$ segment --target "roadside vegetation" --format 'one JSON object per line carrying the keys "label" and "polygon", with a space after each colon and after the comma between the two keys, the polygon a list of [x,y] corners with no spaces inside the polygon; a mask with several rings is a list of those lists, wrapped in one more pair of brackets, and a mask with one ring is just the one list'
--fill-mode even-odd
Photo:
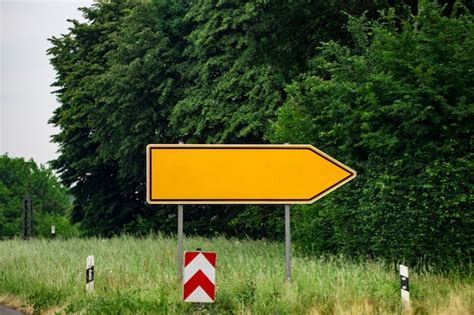
{"label": "roadside vegetation", "polygon": [[52,169],[47,166],[39,165],[32,160],[28,161],[22,158],[14,158],[5,154],[0,156],[0,239],[5,238],[21,237],[23,225],[23,198],[28,195],[32,198],[33,215],[32,230],[33,235],[41,237],[49,237],[51,228],[53,224],[61,235],[69,237],[79,235],[78,227],[70,223],[70,216],[72,207],[71,196],[67,188],[62,185],[54,174]]}
{"label": "roadside vegetation", "polygon": [[[0,304],[13,306],[31,313],[134,314],[184,314],[189,313],[232,314],[398,314],[402,313],[425,314],[472,314],[474,310],[474,281],[472,274],[458,273],[454,267],[448,275],[426,268],[410,269],[411,308],[404,310],[401,305],[399,276],[396,265],[376,260],[354,260],[339,256],[325,256],[317,258],[293,257],[293,282],[285,285],[283,244],[261,241],[228,239],[220,237],[210,239],[200,238],[188,238],[185,243],[186,250],[200,248],[217,252],[217,280],[216,303],[206,305],[197,305],[182,302],[181,284],[176,277],[176,239],[159,236],[137,238],[124,236],[110,239],[99,238],[58,240],[10,240],[0,242]],[[95,255],[95,292],[90,295],[85,293],[85,259],[90,254]]]}
{"label": "roadside vegetation", "polygon": [[[0,302],[32,313],[127,314],[182,314],[188,313],[233,314],[474,314],[474,281],[472,273],[474,217],[473,205],[474,89],[474,7],[471,1],[266,1],[113,0],[96,2],[82,10],[84,19],[72,22],[67,33],[50,39],[51,46],[47,53],[56,72],[55,95],[60,104],[49,121],[60,131],[51,138],[59,147],[58,157],[47,167],[19,158],[0,156]],[[299,205],[292,208],[294,252],[292,284],[283,282],[283,207],[279,205],[188,205],[185,211],[186,248],[217,251],[218,258],[216,304],[195,306],[181,302],[181,285],[176,278],[176,206],[146,204],[145,147],[151,143],[179,143],[310,143],[357,171],[358,178],[312,205]],[[32,194],[35,238],[21,241],[23,196]],[[398,263],[410,266],[411,306],[401,308]],[[96,256],[95,293],[85,294],[85,261],[88,254]],[[51,224],[56,226],[58,240],[48,239]]]}
{"label": "roadside vegetation", "polygon": [[[294,143],[310,143],[358,172],[356,179],[313,205],[296,207],[300,214],[293,217],[295,227],[294,241],[300,250],[316,255],[330,254],[403,260],[411,265],[422,261],[448,268],[454,261],[472,261],[474,220],[472,186],[473,155],[474,105],[474,30],[472,1],[342,1],[217,1],[115,1],[100,1],[83,10],[84,21],[73,21],[68,33],[51,39],[50,58],[56,73],[56,95],[60,104],[50,121],[61,131],[52,138],[60,147],[59,157],[50,164],[75,198],[71,218],[85,236],[143,235],[149,232],[174,233],[176,229],[176,207],[145,204],[145,146],[151,143]],[[186,206],[186,230],[195,235],[261,238],[279,240],[283,234],[282,207],[262,205],[236,207],[224,205]]]}

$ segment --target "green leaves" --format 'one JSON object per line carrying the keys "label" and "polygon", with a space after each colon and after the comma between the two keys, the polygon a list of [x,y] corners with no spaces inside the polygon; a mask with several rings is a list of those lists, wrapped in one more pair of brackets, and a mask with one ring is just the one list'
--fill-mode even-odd
{"label": "green leaves", "polygon": [[[154,229],[169,232],[175,231],[174,207],[152,207],[145,203],[145,146],[150,143],[176,143],[180,140],[190,143],[262,143],[271,141],[313,143],[331,153],[340,151],[365,167],[380,161],[369,159],[372,148],[389,155],[401,147],[403,136],[417,132],[429,134],[429,128],[418,129],[419,116],[415,115],[405,122],[403,135],[393,131],[400,124],[399,113],[409,117],[413,105],[425,108],[423,121],[429,119],[432,105],[423,106],[420,99],[433,94],[431,82],[438,78],[438,69],[413,64],[411,55],[403,60],[403,73],[414,73],[427,79],[418,87],[426,94],[405,92],[411,83],[392,84],[404,76],[392,72],[396,66],[373,68],[384,61],[390,65],[392,54],[401,53],[399,39],[394,42],[388,33],[367,23],[386,2],[333,1],[316,3],[279,1],[230,1],[202,2],[161,0],[147,1],[101,1],[83,10],[85,22],[72,21],[70,32],[58,38],[52,38],[51,61],[57,72],[56,94],[61,104],[50,121],[61,129],[53,138],[60,146],[60,157],[52,164],[76,198],[73,214],[74,222],[80,222],[84,233],[110,235],[135,229]],[[275,212],[268,216],[261,208],[189,207],[186,211],[189,231],[204,234],[223,233],[275,237],[272,231],[282,217]],[[362,20],[350,18],[350,28],[344,28],[348,13],[366,16]],[[349,39],[348,29],[353,32],[355,49],[345,46]],[[405,35],[403,45],[416,47],[416,42]],[[469,102],[465,98],[463,112],[469,111]],[[269,223],[265,228],[258,225],[258,221]],[[374,111],[381,104],[391,104]],[[401,92],[409,98],[401,100]],[[321,41],[327,42],[318,51]],[[274,130],[269,127],[275,120]]]}
{"label": "green leaves", "polygon": [[31,160],[27,161],[21,158],[11,158],[4,154],[0,158],[0,237],[22,237],[23,198],[26,194],[32,196],[33,212],[33,222],[34,234],[38,236],[49,237],[51,224],[62,223],[58,227],[58,234],[65,236],[69,236],[75,232],[75,228],[68,223],[71,207],[70,197],[66,189],[61,185],[53,174],[51,169],[43,166],[39,166]]}
{"label": "green leaves", "polygon": [[[473,102],[472,89],[474,78],[469,71],[474,65],[472,55],[474,32],[471,15],[467,13],[454,17],[443,17],[440,8],[432,4],[423,4],[419,15],[405,21],[398,31],[393,29],[394,21],[371,22],[363,18],[350,18],[349,27],[353,34],[354,48],[330,42],[322,45],[321,54],[312,60],[310,70],[287,87],[288,98],[278,113],[278,119],[272,127],[271,139],[276,142],[308,142],[313,144],[354,168],[359,174],[357,180],[334,193],[324,203],[302,209],[305,222],[298,223],[304,228],[296,239],[301,248],[318,252],[327,251],[341,251],[351,254],[373,255],[415,263],[421,258],[441,264],[447,258],[468,262],[474,248],[468,244],[474,221],[469,191],[473,184],[472,178],[465,175],[471,172],[472,147],[473,113],[465,105]],[[330,225],[333,237],[329,238],[311,231]],[[310,244],[306,232],[315,235]]]}

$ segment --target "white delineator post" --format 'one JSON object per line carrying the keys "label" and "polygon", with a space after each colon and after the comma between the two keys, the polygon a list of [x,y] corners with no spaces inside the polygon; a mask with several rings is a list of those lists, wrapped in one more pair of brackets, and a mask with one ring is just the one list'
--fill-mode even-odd
{"label": "white delineator post", "polygon": [[403,265],[399,265],[400,273],[401,293],[401,299],[404,304],[408,304],[410,300],[409,287],[409,280],[408,267]]}
{"label": "white delineator post", "polygon": [[55,231],[55,227],[53,224],[51,227],[51,237],[54,238],[55,238],[56,234]]}
{"label": "white delineator post", "polygon": [[92,292],[94,289],[94,257],[95,256],[91,255],[87,257],[86,264],[86,291],[88,292]]}

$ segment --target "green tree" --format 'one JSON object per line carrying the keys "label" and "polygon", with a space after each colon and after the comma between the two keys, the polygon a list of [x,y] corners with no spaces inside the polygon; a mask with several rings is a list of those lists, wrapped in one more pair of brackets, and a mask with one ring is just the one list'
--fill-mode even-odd
{"label": "green tree", "polygon": [[347,32],[342,28],[345,11],[357,14],[369,10],[373,13],[381,4],[360,5],[352,1],[337,1],[325,4],[309,4],[305,2],[269,1],[255,1],[221,1],[199,2],[190,7],[185,17],[190,32],[186,35],[187,45],[184,51],[183,62],[179,67],[183,82],[186,86],[183,95],[171,112],[171,126],[178,137],[190,143],[250,143],[263,142],[269,126],[269,120],[274,118],[276,110],[283,102],[285,97],[284,86],[298,73],[305,70],[307,60],[314,55],[314,47],[322,40],[347,38]]}
{"label": "green tree", "polygon": [[[83,8],[85,23],[74,21],[69,33],[57,38],[52,38],[51,61],[58,74],[56,95],[61,104],[50,121],[62,130],[53,138],[60,146],[60,157],[52,164],[76,198],[73,214],[74,222],[80,222],[84,233],[110,235],[122,232],[158,230],[169,232],[176,230],[176,207],[150,206],[145,203],[145,146],[150,143],[176,143],[180,140],[190,143],[262,143],[278,108],[283,104],[286,96],[284,88],[298,73],[306,70],[306,61],[315,54],[314,48],[320,40],[347,38],[347,31],[341,27],[345,11],[358,14],[368,9],[371,15],[386,2],[370,1],[361,5],[356,1],[335,1],[327,3],[272,1],[208,1],[201,2],[158,0],[148,1],[114,0],[97,2],[91,8]],[[186,230],[190,232],[240,234],[244,231],[255,237],[272,235],[281,222],[281,214],[273,208],[222,206],[186,207]]]}
{"label": "green tree", "polygon": [[0,158],[0,237],[22,236],[23,198],[27,195],[31,195],[33,210],[33,234],[46,237],[50,235],[50,225],[56,225],[58,235],[69,236],[75,233],[75,229],[69,222],[69,218],[71,207],[70,197],[67,190],[61,185],[53,174],[51,169],[44,166],[39,166],[32,160],[26,161],[22,158],[11,158],[4,154]]}
{"label": "green tree", "polygon": [[62,130],[52,139],[60,145],[61,155],[51,164],[59,173],[64,184],[69,187],[76,200],[72,217],[74,222],[80,222],[84,232],[89,234],[102,233],[112,234],[120,231],[123,222],[131,221],[133,214],[127,203],[122,201],[123,192],[120,187],[118,162],[114,159],[104,160],[101,148],[108,143],[111,139],[97,140],[99,127],[96,122],[104,110],[100,102],[103,94],[97,88],[103,74],[108,70],[107,55],[117,47],[116,37],[122,18],[127,15],[133,6],[131,2],[121,1],[95,3],[92,7],[81,9],[87,22],[70,21],[74,24],[69,33],[59,38],[50,39],[53,46],[48,52],[52,57],[51,62],[57,73],[57,80],[53,86],[59,87],[55,94],[62,105],[56,110],[50,122]]}
{"label": "green tree", "polygon": [[[182,62],[182,52],[184,45],[185,24],[183,18],[188,4],[178,1],[152,1],[137,5],[129,10],[118,28],[114,38],[117,47],[107,54],[107,69],[97,80],[96,93],[100,113],[91,118],[97,131],[94,138],[101,144],[98,153],[104,163],[117,164],[120,207],[119,212],[131,214],[114,223],[118,230],[114,229],[114,233],[122,230],[130,233],[145,232],[157,229],[166,232],[174,231],[173,226],[177,223],[174,217],[175,207],[156,206],[152,207],[145,203],[145,146],[150,143],[178,143],[178,138],[169,130],[168,123],[171,109],[178,100],[182,91],[182,83],[176,66]],[[98,220],[103,215],[94,208]],[[110,226],[103,226],[103,230],[110,231]]]}
{"label": "green tree", "polygon": [[[368,10],[372,13],[383,4],[370,2],[363,5],[350,1],[338,1],[327,3],[317,3],[278,1],[206,1],[196,3],[190,7],[185,17],[190,32],[186,35],[187,45],[184,51],[183,62],[179,67],[185,87],[182,97],[172,109],[170,123],[173,133],[188,143],[267,143],[265,136],[278,108],[282,105],[286,96],[284,88],[294,76],[305,69],[307,59],[315,54],[314,48],[320,40],[341,39],[347,37],[347,32],[343,27],[344,10],[356,14]],[[282,214],[281,207],[269,206],[229,207],[200,207],[195,210],[191,207],[187,212],[192,221],[204,219],[215,224],[214,229],[218,231],[227,226],[225,233],[247,234],[258,237],[274,237],[282,235]]]}
{"label": "green tree", "polygon": [[311,61],[311,70],[301,76],[287,87],[288,99],[280,110],[271,137],[275,142],[311,143],[357,170],[359,178],[310,207],[300,207],[296,241],[301,248],[311,252],[340,252],[390,258],[413,263],[421,259],[440,263],[449,260],[469,262],[472,256],[473,246],[474,214],[472,210],[472,162],[474,95],[472,87],[474,83],[474,39],[473,16],[461,6],[455,7],[451,16],[443,16],[441,7],[427,3],[419,6],[419,14],[399,24],[396,20],[392,10],[379,22],[369,22],[364,18],[350,18],[348,25],[353,37],[353,45],[349,47],[331,41],[322,46],[320,55]]}

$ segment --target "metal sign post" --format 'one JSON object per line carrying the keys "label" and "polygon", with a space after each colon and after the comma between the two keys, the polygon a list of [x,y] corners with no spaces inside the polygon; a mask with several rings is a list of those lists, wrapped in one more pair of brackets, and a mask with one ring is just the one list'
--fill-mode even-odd
{"label": "metal sign post", "polygon": [[177,260],[177,268],[178,276],[179,280],[182,280],[183,276],[183,205],[178,205],[178,229]]}
{"label": "metal sign post", "polygon": [[26,239],[32,237],[32,198],[30,195],[26,195],[23,200],[23,228],[22,235],[24,239]]}
{"label": "metal sign post", "polygon": [[[285,208],[285,282],[290,283],[291,281],[291,239],[290,218],[290,205],[286,203]],[[285,143],[285,145],[289,145],[289,143]]]}
{"label": "metal sign post", "polygon": [[[183,278],[183,205],[179,204],[178,207],[178,221],[177,252],[177,269],[178,279],[181,281]],[[179,144],[182,145],[184,141],[179,141]]]}
{"label": "metal sign post", "polygon": [[291,241],[290,220],[290,205],[285,205],[285,281],[287,282],[291,282]]}

